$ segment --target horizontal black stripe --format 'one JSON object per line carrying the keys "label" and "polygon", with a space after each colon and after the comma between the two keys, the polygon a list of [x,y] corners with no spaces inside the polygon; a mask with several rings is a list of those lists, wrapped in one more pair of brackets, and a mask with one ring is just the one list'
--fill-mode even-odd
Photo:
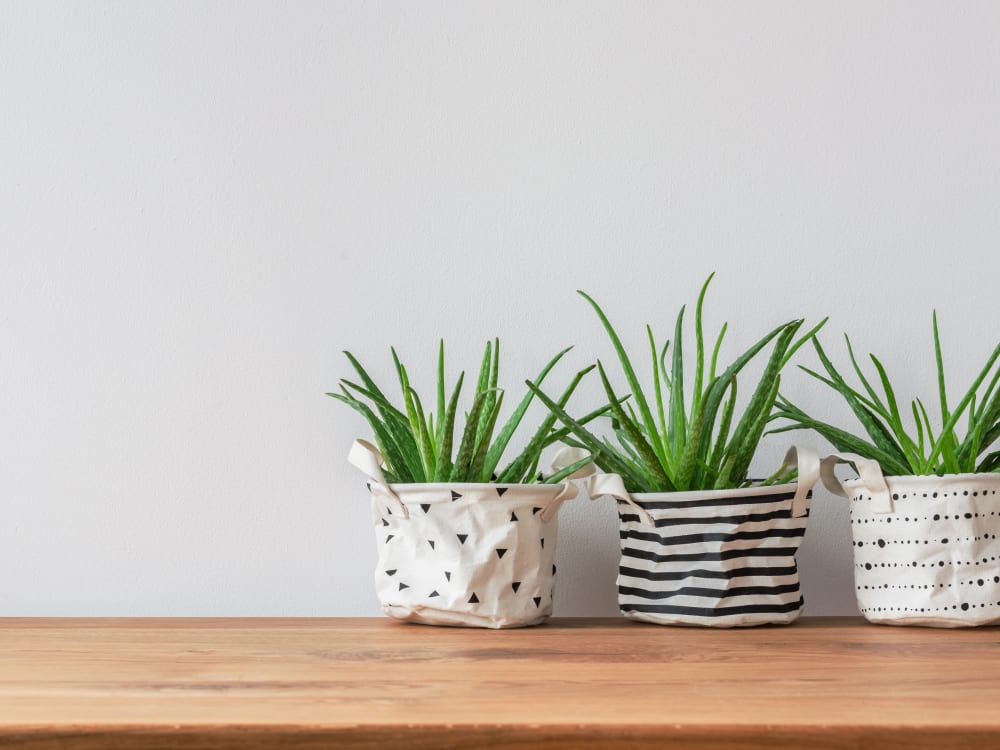
{"label": "horizontal black stripe", "polygon": [[678,596],[690,596],[719,599],[743,596],[774,596],[797,592],[800,584],[796,583],[773,586],[746,586],[723,590],[699,587],[684,587],[670,591],[652,591],[634,587],[618,586],[619,595],[626,596],[632,596],[645,599],[666,599]]}
{"label": "horizontal black stripe", "polygon": [[721,617],[735,615],[761,613],[783,613],[795,611],[802,607],[803,601],[801,596],[798,601],[785,604],[761,604],[711,608],[688,607],[665,604],[620,604],[621,612],[639,612],[663,614],[698,616],[709,618]]}
{"label": "horizontal black stripe", "polygon": [[661,555],[653,552],[631,548],[622,548],[622,557],[630,557],[648,560],[653,562],[714,561],[728,560],[743,557],[774,557],[793,556],[797,551],[797,547],[782,547],[780,548],[754,548],[739,550],[727,550],[719,552],[707,552],[683,554],[673,554]]}
{"label": "horizontal black stripe", "polygon": [[679,545],[709,542],[724,542],[734,540],[756,540],[772,538],[793,538],[802,537],[805,532],[805,526],[794,528],[771,528],[759,531],[746,531],[731,533],[711,533],[693,534],[670,537],[665,537],[654,533],[632,530],[620,532],[620,539],[631,539],[668,545]]}
{"label": "horizontal black stripe", "polygon": [[797,574],[797,566],[793,561],[793,565],[785,567],[741,567],[730,570],[713,570],[701,569],[677,571],[650,571],[624,566],[619,567],[619,575],[623,577],[639,578],[652,581],[673,581],[691,578],[718,579],[730,580],[736,578],[761,576],[776,577]]}
{"label": "horizontal black stripe", "polygon": [[727,498],[722,497],[711,499],[676,501],[660,501],[634,500],[637,504],[648,510],[682,509],[686,508],[719,507],[759,504],[770,504],[792,500],[796,493],[790,492],[776,495],[760,495],[753,497]]}
{"label": "horizontal black stripe", "polygon": [[[744,523],[792,518],[790,509],[783,509],[778,511],[732,516],[698,517],[664,518],[654,519],[654,523],[657,528],[669,526],[686,525],[693,525],[730,524],[734,525]],[[620,521],[640,521],[639,516],[635,514],[620,514]]]}

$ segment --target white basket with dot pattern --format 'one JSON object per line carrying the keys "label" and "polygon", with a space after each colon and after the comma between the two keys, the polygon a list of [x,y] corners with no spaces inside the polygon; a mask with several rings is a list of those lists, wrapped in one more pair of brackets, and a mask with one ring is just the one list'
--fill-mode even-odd
{"label": "white basket with dot pattern", "polygon": [[[883,477],[877,463],[848,453],[832,455],[823,461],[822,479],[829,490],[849,498],[854,555],[855,586],[859,609],[865,618],[874,623],[947,627],[977,626],[1000,623],[1000,473]],[[832,474],[835,464],[849,461],[857,470],[860,478],[841,482]]]}
{"label": "white basket with dot pattern", "polygon": [[524,627],[541,623],[551,615],[553,606],[558,511],[564,501],[576,496],[577,488],[570,480],[560,484],[502,485],[483,483],[410,484],[387,484],[381,474],[381,455],[369,444],[357,440],[348,460],[368,475],[379,560],[375,575],[376,591],[386,616],[421,624],[500,628]]}

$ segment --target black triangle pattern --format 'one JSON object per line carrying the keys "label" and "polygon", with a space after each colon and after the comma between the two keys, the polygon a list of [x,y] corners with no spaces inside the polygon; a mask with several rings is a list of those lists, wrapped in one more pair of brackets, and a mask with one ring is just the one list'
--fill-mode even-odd
{"label": "black triangle pattern", "polygon": [[[510,548],[493,548],[499,560],[503,558]],[[510,585],[513,593],[518,594],[523,581],[512,581]],[[455,534],[461,545],[465,545],[470,535],[466,534]],[[467,604],[477,604],[481,603],[476,593],[472,592]],[[534,596],[530,598],[538,609],[541,605],[542,596]],[[429,513],[432,503],[421,503],[420,506],[425,514]],[[437,598],[441,596],[440,592],[436,589],[427,594],[427,598]],[[509,487],[496,487],[498,496],[502,496],[508,491]],[[510,522],[516,522],[520,520],[516,512],[512,511],[510,515]],[[459,499],[463,496],[452,489],[451,493],[453,502]],[[394,568],[383,572],[388,576],[393,576],[398,573],[398,569]],[[543,511],[544,507],[534,506],[531,514],[536,515]],[[436,540],[426,539],[431,549],[436,551]],[[452,571],[443,571],[446,579],[450,583],[452,579]],[[409,584],[399,582],[399,591],[411,588]],[[387,534],[385,538],[386,544],[394,538],[395,534]],[[545,544],[545,537],[539,537],[540,545],[544,550]],[[392,525],[384,518],[380,518],[384,527]],[[552,575],[556,575],[556,565],[552,564]],[[386,508],[387,514],[392,515],[392,509]]]}

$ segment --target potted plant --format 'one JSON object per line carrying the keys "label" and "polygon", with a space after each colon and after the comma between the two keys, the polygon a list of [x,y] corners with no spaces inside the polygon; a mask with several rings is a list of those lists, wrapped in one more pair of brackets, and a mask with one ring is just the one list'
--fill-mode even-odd
{"label": "potted plant", "polygon": [[[864,374],[845,335],[848,356],[859,385],[852,387],[832,362],[817,339],[813,343],[826,375],[803,368],[841,396],[861,423],[865,437],[821,421],[780,397],[778,415],[791,422],[781,430],[812,429],[828,440],[838,452],[823,460],[822,481],[832,492],[850,498],[856,592],[860,612],[872,623],[953,627],[1000,623],[1000,451],[990,450],[1000,436],[1000,345],[994,348],[987,361],[953,409],[948,398],[936,311],[932,317],[939,403],[933,418],[921,398],[914,398],[908,406],[913,425],[908,428],[886,369],[878,358],[870,354],[878,388]],[[859,478],[842,482],[833,474],[836,463],[852,463]]]}
{"label": "potted plant", "polygon": [[[676,316],[672,353],[669,340],[659,348],[650,326],[646,327],[652,367],[651,391],[643,388],[620,338],[601,307],[587,294],[580,292],[596,312],[614,348],[627,383],[629,400],[622,403],[600,360],[597,367],[607,398],[615,438],[598,437],[583,420],[569,415],[563,402],[548,397],[535,385],[529,386],[571,432],[567,442],[589,450],[605,474],[588,479],[591,496],[608,493],[619,500],[621,559],[618,578],[619,607],[626,617],[658,623],[725,627],[792,622],[803,607],[795,556],[805,529],[810,489],[818,477],[818,456],[809,449],[790,450],[785,464],[761,482],[750,479],[750,465],[773,409],[782,369],[796,351],[823,323],[797,339],[803,320],[790,321],[774,328],[722,370],[718,360],[727,325],[722,326],[707,362],[701,312],[711,275],[700,290],[695,313],[695,361],[693,371],[686,369],[683,342],[685,307]],[[770,345],[771,353],[745,407],[737,406],[737,377],[746,365]],[[686,377],[693,380],[688,396]]]}
{"label": "potted plant", "polygon": [[[519,453],[506,463],[501,462],[533,399],[530,391],[523,397],[504,424],[499,421],[505,394],[499,387],[499,339],[487,344],[467,414],[460,416],[464,371],[450,389],[446,385],[443,341],[438,349],[436,407],[428,414],[394,348],[392,354],[401,392],[401,403],[394,404],[353,355],[345,352],[360,381],[340,380],[340,392],[328,394],[359,412],[370,426],[375,442],[355,441],[348,460],[368,476],[379,557],[375,578],[377,592],[386,615],[419,623],[503,628],[537,624],[551,615],[558,510],[562,503],[576,495],[576,486],[568,480],[587,468],[591,457],[573,454],[565,467],[545,477],[537,472],[542,452],[562,435],[551,415],[544,418]],[[558,402],[565,403],[591,367],[577,373]],[[538,386],[569,349],[554,356],[532,383]],[[583,420],[599,416],[600,409]]]}

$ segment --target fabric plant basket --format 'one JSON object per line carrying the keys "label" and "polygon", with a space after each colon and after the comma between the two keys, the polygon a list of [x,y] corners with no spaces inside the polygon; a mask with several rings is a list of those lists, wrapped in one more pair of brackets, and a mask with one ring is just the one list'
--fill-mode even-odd
{"label": "fabric plant basket", "polygon": [[[986,625],[1000,622],[1000,473],[883,477],[879,463],[848,452],[824,458],[821,471],[824,485],[833,493],[849,498],[856,595],[861,614],[871,623],[955,627]],[[841,462],[853,464],[859,478],[840,482],[834,474],[834,467]]]}
{"label": "fabric plant basket", "polygon": [[591,498],[608,494],[619,501],[621,556],[617,582],[619,606],[624,617],[665,625],[733,627],[791,623],[800,615],[803,606],[796,556],[805,531],[812,488],[819,476],[819,456],[808,448],[791,448],[785,464],[798,463],[798,482],[736,489],[661,493],[627,493],[617,474],[596,475],[587,480]]}
{"label": "fabric plant basket", "polygon": [[472,483],[422,484],[386,484],[381,471],[382,457],[374,446],[360,439],[353,446],[348,460],[368,476],[378,555],[375,577],[376,593],[387,616],[421,624],[494,628],[511,628],[540,624],[552,614],[556,567],[554,563],[557,535],[557,514],[563,502],[576,496],[578,487],[570,480],[560,484],[504,485]]}

